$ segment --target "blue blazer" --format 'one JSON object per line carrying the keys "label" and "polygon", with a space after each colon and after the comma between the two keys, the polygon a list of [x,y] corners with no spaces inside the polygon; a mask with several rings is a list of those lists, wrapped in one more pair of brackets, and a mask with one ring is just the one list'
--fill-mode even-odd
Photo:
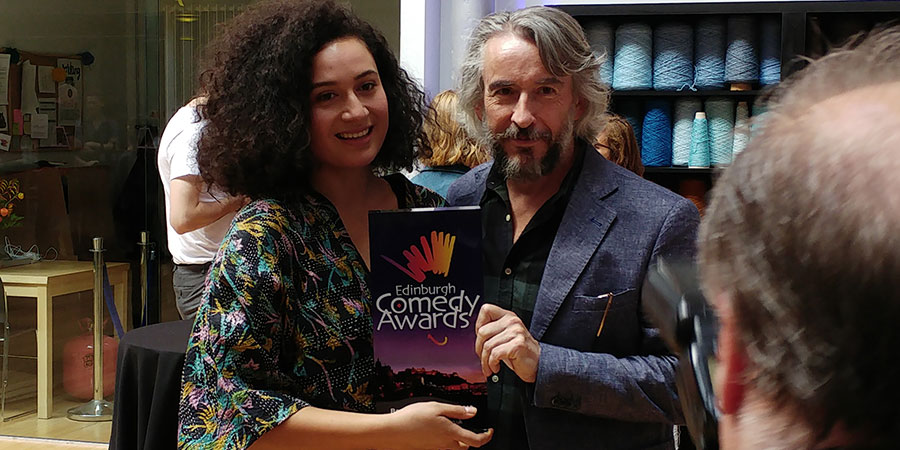
{"label": "blue blazer", "polygon": [[[583,142],[577,142],[585,148],[585,161],[550,251],[536,301],[530,332],[542,347],[536,382],[527,388],[524,413],[528,440],[532,449],[665,449],[674,447],[672,425],[684,423],[675,383],[676,358],[667,350],[657,331],[647,323],[641,312],[641,288],[649,264],[660,256],[693,257],[699,220],[697,208],[686,199],[606,160]],[[478,205],[482,197],[491,162],[471,170],[450,187],[447,198],[450,205]],[[608,300],[597,296],[613,292],[614,296],[601,335],[596,336]]]}

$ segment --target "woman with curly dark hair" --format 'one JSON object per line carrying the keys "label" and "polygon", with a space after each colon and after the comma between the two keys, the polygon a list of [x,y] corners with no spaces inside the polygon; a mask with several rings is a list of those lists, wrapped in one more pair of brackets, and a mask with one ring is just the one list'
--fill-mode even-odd
{"label": "woman with curly dark hair", "polygon": [[432,192],[409,183],[402,175],[375,176],[412,163],[421,134],[424,96],[398,64],[380,33],[345,9],[329,1],[284,1],[263,3],[234,19],[211,48],[211,59],[200,80],[205,101],[197,107],[205,126],[197,147],[197,160],[204,182],[252,200],[237,213],[208,275],[206,290],[193,327],[184,367],[179,419],[179,448],[452,448],[483,445],[490,439],[491,431],[476,435],[453,422],[474,417],[474,408],[429,402],[413,404],[391,414],[374,414],[372,388],[374,365],[369,291],[368,210],[442,206],[443,200]]}

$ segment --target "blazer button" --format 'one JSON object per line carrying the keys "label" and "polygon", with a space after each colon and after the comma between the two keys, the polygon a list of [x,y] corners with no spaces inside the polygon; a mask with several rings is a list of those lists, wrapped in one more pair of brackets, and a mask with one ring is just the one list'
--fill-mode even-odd
{"label": "blazer button", "polygon": [[495,383],[499,382],[499,376],[495,374],[491,376],[491,381]]}

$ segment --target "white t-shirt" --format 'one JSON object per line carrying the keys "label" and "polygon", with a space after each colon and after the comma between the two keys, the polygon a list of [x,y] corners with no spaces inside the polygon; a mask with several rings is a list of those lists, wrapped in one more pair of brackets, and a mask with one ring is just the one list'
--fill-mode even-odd
{"label": "white t-shirt", "polygon": [[[179,235],[172,227],[170,217],[170,181],[185,176],[200,174],[196,162],[196,145],[204,124],[194,108],[190,106],[184,106],[178,110],[168,123],[163,133],[157,158],[159,172],[164,190],[165,198],[168,247],[176,264],[202,264],[212,261],[234,217],[234,213],[227,214],[215,222],[205,227]],[[210,193],[205,187],[201,190],[199,202],[225,201],[230,197],[214,189]]]}

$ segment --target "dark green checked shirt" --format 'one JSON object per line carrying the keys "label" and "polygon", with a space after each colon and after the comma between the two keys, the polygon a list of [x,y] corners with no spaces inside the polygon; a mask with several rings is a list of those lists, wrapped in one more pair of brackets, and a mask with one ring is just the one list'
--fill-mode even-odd
{"label": "dark green checked shirt", "polygon": [[[482,209],[485,286],[485,301],[514,312],[523,322],[526,327],[530,326],[536,299],[547,259],[570,197],[582,168],[584,152],[576,147],[576,156],[572,167],[562,183],[558,192],[545,202],[528,223],[517,241],[513,244],[513,232],[509,195],[506,184],[496,165],[492,167],[486,181],[486,189],[480,203]],[[525,398],[525,383],[505,365],[501,363],[501,372],[488,378],[488,396],[489,418],[494,428],[494,435],[487,449],[527,449],[528,445],[523,414],[523,401],[530,401]]]}

